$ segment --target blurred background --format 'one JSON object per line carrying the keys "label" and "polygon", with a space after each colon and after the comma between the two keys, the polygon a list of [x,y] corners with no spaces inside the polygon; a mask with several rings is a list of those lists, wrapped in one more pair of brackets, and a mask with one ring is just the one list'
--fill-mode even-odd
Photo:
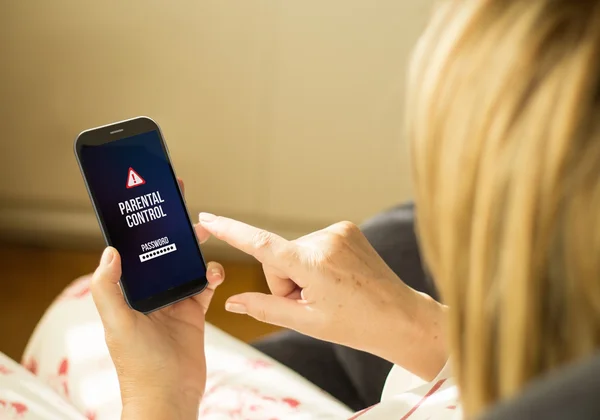
{"label": "blurred background", "polygon": [[[187,203],[194,218],[200,210],[237,218],[267,228],[291,239],[340,220],[360,221],[411,197],[407,147],[403,136],[404,84],[407,59],[430,10],[432,0],[309,0],[284,2],[272,0],[191,0],[174,2],[143,0],[88,2],[65,0],[28,2],[0,1],[0,230],[0,350],[18,360],[32,330],[51,301],[72,280],[93,270],[104,244],[73,154],[73,141],[81,130],[140,115],[150,116],[162,126],[177,173],[186,181]],[[274,330],[247,318],[225,313],[222,302],[238,291],[267,290],[261,268],[251,260],[212,239],[203,248],[208,258],[224,262],[228,281],[218,292],[207,319],[243,340],[250,340]]]}

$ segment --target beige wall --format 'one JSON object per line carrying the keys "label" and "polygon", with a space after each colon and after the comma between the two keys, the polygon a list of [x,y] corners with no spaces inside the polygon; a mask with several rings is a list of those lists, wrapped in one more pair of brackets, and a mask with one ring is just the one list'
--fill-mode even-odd
{"label": "beige wall", "polygon": [[403,87],[407,57],[427,16],[430,0],[308,0],[298,1],[254,0],[155,1],[144,0],[84,2],[71,0],[29,2],[1,2],[0,11],[0,121],[2,128],[0,162],[0,234],[21,240],[60,244],[98,244],[99,231],[72,153],[72,143],[79,130],[139,115],[151,116],[163,127],[178,174],[186,180],[188,203],[193,214],[201,209],[234,216],[278,231],[290,237],[341,219],[359,221],[382,209],[411,196],[406,148],[402,135]]}

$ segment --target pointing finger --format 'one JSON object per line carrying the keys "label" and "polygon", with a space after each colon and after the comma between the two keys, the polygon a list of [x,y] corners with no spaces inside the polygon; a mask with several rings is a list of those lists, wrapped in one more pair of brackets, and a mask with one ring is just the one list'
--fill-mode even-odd
{"label": "pointing finger", "polygon": [[285,271],[292,269],[297,261],[297,254],[295,245],[275,234],[235,220],[223,217],[219,217],[206,213],[200,213],[200,223],[202,227],[219,239],[240,250],[254,257],[263,264],[267,264]]}
{"label": "pointing finger", "polygon": [[211,233],[204,228],[199,222],[198,224],[194,225],[194,227],[196,234],[198,240],[201,244],[206,242],[210,237]]}

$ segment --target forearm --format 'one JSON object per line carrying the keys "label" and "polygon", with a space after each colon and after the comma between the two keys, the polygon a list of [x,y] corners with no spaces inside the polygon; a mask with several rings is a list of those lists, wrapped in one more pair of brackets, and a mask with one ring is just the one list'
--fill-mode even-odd
{"label": "forearm", "polygon": [[379,327],[374,333],[376,335],[372,341],[373,347],[370,352],[400,366],[427,381],[434,379],[442,369],[447,362],[449,355],[447,336],[447,307],[437,302],[428,296],[410,289],[410,293],[414,293],[414,299],[404,299],[403,302],[414,302],[410,305],[391,307],[381,313],[386,317],[378,323]]}

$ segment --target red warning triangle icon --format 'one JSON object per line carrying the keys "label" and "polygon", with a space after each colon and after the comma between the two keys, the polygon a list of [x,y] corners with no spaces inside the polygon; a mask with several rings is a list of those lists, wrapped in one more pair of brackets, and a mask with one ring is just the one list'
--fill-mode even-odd
{"label": "red warning triangle icon", "polygon": [[128,178],[126,188],[130,189],[141,185],[144,185],[146,182],[134,169],[130,167],[128,173]]}

